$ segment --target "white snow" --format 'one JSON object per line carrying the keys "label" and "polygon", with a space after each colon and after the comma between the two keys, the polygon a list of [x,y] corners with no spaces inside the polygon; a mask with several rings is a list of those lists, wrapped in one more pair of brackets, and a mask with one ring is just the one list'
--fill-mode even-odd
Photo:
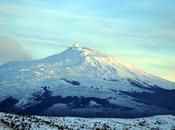
{"label": "white snow", "polygon": [[[162,79],[154,76],[143,71],[139,70],[126,62],[121,60],[118,58],[101,54],[95,50],[88,48],[81,47],[76,44],[59,54],[54,55],[40,60],[24,62],[13,62],[6,64],[0,66],[0,101],[4,100],[7,97],[12,96],[20,100],[17,106],[25,105],[28,101],[27,97],[30,97],[32,93],[41,89],[41,86],[49,86],[51,91],[53,91],[53,95],[68,96],[79,96],[90,97],[107,98],[112,97],[111,102],[122,104],[126,106],[134,107],[140,109],[143,107],[143,104],[137,103],[128,97],[119,95],[117,92],[122,91],[133,91],[137,92],[148,91],[138,87],[134,87],[126,80],[129,79],[138,80],[153,85],[155,84],[160,87],[167,89],[175,89],[175,83],[168,81]],[[80,85],[75,86],[61,79],[71,80],[70,81],[74,80],[80,83]],[[116,92],[112,92],[111,90],[115,90]]]}

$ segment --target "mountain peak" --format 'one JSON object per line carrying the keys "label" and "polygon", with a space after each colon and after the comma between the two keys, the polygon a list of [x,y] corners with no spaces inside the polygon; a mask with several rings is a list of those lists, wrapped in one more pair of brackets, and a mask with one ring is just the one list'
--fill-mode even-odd
{"label": "mountain peak", "polygon": [[89,55],[94,56],[100,55],[98,56],[102,55],[97,51],[94,49],[87,47],[82,47],[78,44],[77,43],[72,45],[71,45],[69,49],[65,50],[64,53],[77,53],[82,56],[91,56]]}
{"label": "mountain peak", "polygon": [[80,45],[77,43],[74,44],[69,47],[74,48],[80,48]]}
{"label": "mountain peak", "polygon": [[72,45],[68,48],[62,52],[58,54],[42,59],[43,62],[46,63],[51,63],[49,62],[55,63],[59,63],[57,62],[64,64],[64,66],[68,66],[77,65],[87,61],[88,59],[88,62],[92,62],[92,59],[95,57],[100,57],[103,55],[101,54],[95,50],[91,48],[84,47],[80,47],[80,45],[78,44],[74,44]]}

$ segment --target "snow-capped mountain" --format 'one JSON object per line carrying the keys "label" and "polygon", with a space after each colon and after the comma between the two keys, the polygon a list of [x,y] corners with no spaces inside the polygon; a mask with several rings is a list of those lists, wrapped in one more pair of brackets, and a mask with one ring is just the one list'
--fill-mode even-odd
{"label": "snow-capped mountain", "polygon": [[25,114],[50,115],[59,116],[72,116],[95,117],[134,117],[147,116],[159,114],[175,114],[175,83],[160,78],[147,73],[134,67],[123,61],[115,57],[103,55],[92,49],[79,47],[78,45],[74,45],[61,53],[39,60],[29,61],[11,62],[0,66],[0,111],[7,112],[11,112]]}

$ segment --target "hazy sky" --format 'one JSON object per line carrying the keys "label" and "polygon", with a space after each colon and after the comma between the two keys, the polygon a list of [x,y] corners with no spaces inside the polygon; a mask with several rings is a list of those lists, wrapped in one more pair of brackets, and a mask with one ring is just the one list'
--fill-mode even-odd
{"label": "hazy sky", "polygon": [[86,46],[94,48],[103,53],[115,55],[144,70],[167,79],[175,81],[175,0],[0,0],[0,64],[13,60],[25,60],[42,58],[59,52],[74,43],[78,43],[82,46]]}

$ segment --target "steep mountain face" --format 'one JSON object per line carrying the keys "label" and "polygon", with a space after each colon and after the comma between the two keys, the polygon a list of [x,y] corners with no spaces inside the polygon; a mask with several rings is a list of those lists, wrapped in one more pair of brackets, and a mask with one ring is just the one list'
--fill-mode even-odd
{"label": "steep mountain face", "polygon": [[175,114],[175,83],[168,81],[152,75],[140,70],[117,58],[104,55],[90,48],[82,48],[74,44],[73,46],[59,54],[48,57],[40,60],[20,62],[11,62],[0,66],[0,111],[7,112],[11,112],[23,114],[50,115],[59,116],[71,116],[94,117],[137,117],[154,115],[159,114]]}

